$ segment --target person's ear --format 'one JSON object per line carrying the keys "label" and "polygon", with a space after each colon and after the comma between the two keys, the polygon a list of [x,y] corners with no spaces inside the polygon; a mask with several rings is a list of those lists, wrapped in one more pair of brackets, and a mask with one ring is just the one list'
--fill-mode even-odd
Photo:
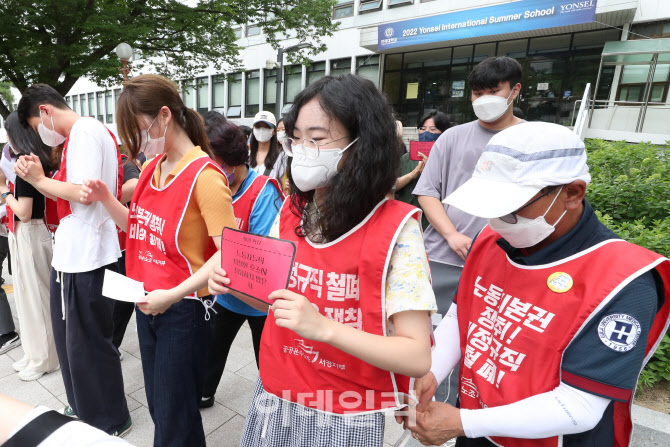
{"label": "person's ear", "polygon": [[521,84],[520,83],[516,83],[512,89],[512,100],[516,100],[520,93],[521,88]]}
{"label": "person's ear", "polygon": [[585,196],[586,187],[586,183],[582,180],[576,180],[564,186],[563,190],[564,198],[565,205],[567,210],[573,210],[579,208]]}
{"label": "person's ear", "polygon": [[160,117],[161,116],[166,127],[168,126],[172,119],[172,113],[169,107],[165,106],[162,106],[159,112]]}

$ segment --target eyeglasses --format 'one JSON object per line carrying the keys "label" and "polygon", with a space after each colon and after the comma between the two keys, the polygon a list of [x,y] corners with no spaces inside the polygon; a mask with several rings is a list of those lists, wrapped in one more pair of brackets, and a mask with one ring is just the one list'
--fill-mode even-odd
{"label": "eyeglasses", "polygon": [[428,127],[423,126],[418,128],[419,132],[419,133],[423,133],[427,131],[432,133],[436,133],[439,132],[439,129],[434,126]]}
{"label": "eyeglasses", "polygon": [[[302,146],[302,151],[307,158],[313,160],[318,159],[320,152],[320,146],[324,146],[329,144],[350,137],[346,136],[331,141],[318,143],[312,139],[305,139],[301,140],[289,138],[286,138],[282,143],[283,148],[287,155],[293,157],[296,147]],[[299,145],[301,141],[303,145]]]}
{"label": "eyeglasses", "polygon": [[545,196],[551,193],[556,188],[552,187],[547,190],[542,194],[528,203],[523,206],[515,211],[506,215],[499,217],[499,219],[506,223],[511,224],[516,224],[518,220],[517,215],[521,211],[539,200]]}

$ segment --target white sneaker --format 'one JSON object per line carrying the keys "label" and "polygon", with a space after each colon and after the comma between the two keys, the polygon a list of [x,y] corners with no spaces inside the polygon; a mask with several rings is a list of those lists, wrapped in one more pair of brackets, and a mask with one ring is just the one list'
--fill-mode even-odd
{"label": "white sneaker", "polygon": [[19,378],[24,381],[33,381],[38,379],[44,375],[45,373],[26,368],[18,373]]}
{"label": "white sneaker", "polygon": [[12,366],[15,371],[20,372],[25,369],[26,369],[29,363],[29,362],[26,356],[25,356],[19,360],[13,363]]}

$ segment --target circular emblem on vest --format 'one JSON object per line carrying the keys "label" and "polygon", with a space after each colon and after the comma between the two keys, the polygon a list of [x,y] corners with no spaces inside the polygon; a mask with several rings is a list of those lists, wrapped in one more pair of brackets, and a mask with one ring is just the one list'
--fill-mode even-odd
{"label": "circular emblem on vest", "polygon": [[547,284],[550,290],[557,293],[564,293],[568,291],[572,288],[573,284],[573,280],[571,276],[564,272],[555,272],[550,275],[547,280]]}
{"label": "circular emblem on vest", "polygon": [[634,348],[638,341],[641,333],[641,324],[633,317],[626,314],[612,314],[603,318],[599,324],[598,329],[598,333],[599,337],[604,344],[611,349],[618,352],[626,352]]}

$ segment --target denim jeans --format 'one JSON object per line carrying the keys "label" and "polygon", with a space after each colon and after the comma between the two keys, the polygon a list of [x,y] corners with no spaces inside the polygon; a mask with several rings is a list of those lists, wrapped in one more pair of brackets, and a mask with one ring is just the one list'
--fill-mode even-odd
{"label": "denim jeans", "polygon": [[205,311],[202,302],[191,299],[184,299],[168,308],[165,313],[153,316],[146,315],[136,308],[137,325],[147,400],[150,413],[155,425],[154,447],[206,447],[205,436],[198,406],[203,391],[205,366],[207,355],[211,328],[209,322],[205,320]]}

